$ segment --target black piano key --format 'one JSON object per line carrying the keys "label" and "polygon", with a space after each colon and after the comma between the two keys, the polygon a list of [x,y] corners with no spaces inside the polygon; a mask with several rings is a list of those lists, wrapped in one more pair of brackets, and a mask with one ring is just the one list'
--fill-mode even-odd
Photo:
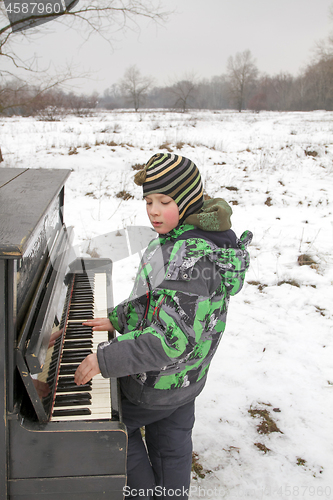
{"label": "black piano key", "polygon": [[87,308],[73,308],[69,313],[69,319],[70,317],[75,318],[73,317],[84,318],[88,316],[86,315],[94,315],[94,310]]}
{"label": "black piano key", "polygon": [[71,305],[71,306],[70,310],[74,311],[75,310],[79,310],[83,309],[92,310],[94,309],[94,303],[92,299],[93,298],[82,298],[80,299],[75,301],[75,303]]}
{"label": "black piano key", "polygon": [[93,335],[90,333],[81,333],[77,332],[75,333],[71,333],[67,335],[66,334],[66,339],[69,340],[79,340],[81,339],[86,340],[84,339],[88,340],[92,339]]}
{"label": "black piano key", "polygon": [[[68,328],[66,332],[66,337],[69,336],[69,337],[73,335],[92,335],[92,327],[84,327],[86,326],[78,323],[75,324],[71,324]],[[73,327],[76,326],[75,328]]]}
{"label": "black piano key", "polygon": [[[88,319],[93,319],[94,317],[94,312],[90,311],[73,311],[69,313],[68,317],[69,321],[75,321],[77,324],[82,325],[82,323]],[[74,323],[69,323],[72,324]]]}
{"label": "black piano key", "polygon": [[80,298],[80,300],[72,302],[71,305],[70,309],[72,310],[79,309],[87,308],[88,309],[93,309],[93,300],[90,300],[90,297],[89,299],[84,301]]}
{"label": "black piano key", "polygon": [[68,384],[69,385],[59,386],[57,388],[57,393],[70,392],[84,391],[91,390],[91,384],[87,384],[81,385],[79,386],[74,383],[72,385]]}
{"label": "black piano key", "polygon": [[87,289],[82,290],[80,289],[76,289],[78,290],[73,290],[72,299],[71,303],[85,300],[89,301],[90,304],[93,303],[94,297],[94,295],[92,291]]}
{"label": "black piano key", "polygon": [[86,343],[88,349],[92,343],[92,335],[89,339],[89,337],[84,337],[82,338],[78,335],[74,335],[74,337],[66,337],[66,339],[64,343],[64,347],[73,345],[77,343],[77,344],[81,344],[83,347]]}
{"label": "black piano key", "polygon": [[86,333],[92,330],[92,327],[81,323],[70,323],[67,328],[66,332],[75,332],[79,331],[82,332],[86,332]]}
{"label": "black piano key", "polygon": [[69,313],[69,319],[71,319],[78,318],[76,319],[84,318],[82,319],[89,318],[87,317],[93,318],[93,311],[89,310],[82,310],[74,311],[76,310],[71,310]]}
{"label": "black piano key", "polygon": [[93,308],[94,301],[92,296],[90,297],[86,295],[78,295],[73,298],[75,299],[71,304],[71,305],[70,309],[81,308],[85,307],[89,309]]}
{"label": "black piano key", "polygon": [[[63,376],[59,377],[58,382],[58,387],[60,386],[71,385],[75,384],[74,380],[74,376],[70,375],[66,376]],[[86,383],[91,385],[91,381]]]}
{"label": "black piano key", "polygon": [[72,338],[77,337],[88,338],[92,337],[92,329],[91,331],[87,330],[71,329],[66,334],[66,338]]}
{"label": "black piano key", "polygon": [[94,303],[94,298],[92,294],[91,295],[80,293],[76,293],[72,298],[71,307],[78,305],[83,306],[81,305],[86,305],[89,307],[91,307]]}
{"label": "black piano key", "polygon": [[75,399],[81,399],[79,400],[87,399],[91,400],[92,397],[90,393],[88,392],[81,392],[77,393],[65,394],[60,394],[56,396],[56,400],[61,401],[66,401],[68,402]]}
{"label": "black piano key", "polygon": [[54,403],[54,407],[56,407],[67,406],[65,407],[71,406],[75,407],[76,406],[87,406],[91,405],[91,398],[74,398],[66,400],[60,400],[56,398]]}
{"label": "black piano key", "polygon": [[91,415],[91,412],[89,408],[75,408],[71,409],[60,409],[54,410],[53,415],[54,417],[69,416],[80,416]]}
{"label": "black piano key", "polygon": [[92,349],[88,347],[84,347],[80,348],[78,347],[77,349],[73,351],[72,349],[68,348],[64,349],[62,353],[62,358],[70,357],[71,356],[76,354],[77,353],[79,355],[85,355],[85,356],[89,355],[92,351]]}
{"label": "black piano key", "polygon": [[61,365],[59,374],[60,376],[65,375],[71,375],[75,373],[79,365],[80,364],[67,364],[65,365]]}
{"label": "black piano key", "polygon": [[71,304],[70,310],[78,310],[86,308],[88,310],[94,309],[93,308],[93,300],[90,300],[88,297],[87,300],[83,300],[81,299]]}
{"label": "black piano key", "polygon": [[84,313],[88,312],[92,313],[94,312],[94,308],[85,303],[86,304],[78,305],[73,305],[71,308],[71,312],[84,312]]}
{"label": "black piano key", "polygon": [[77,357],[78,358],[82,358],[82,360],[90,354],[92,353],[92,350],[90,349],[79,349],[73,352],[70,350],[66,351],[65,349],[63,352],[62,357],[62,361],[68,360],[69,358],[73,358]]}
{"label": "black piano key", "polygon": [[65,350],[70,349],[75,349],[92,348],[93,344],[92,340],[88,339],[83,339],[81,340],[69,340],[64,343],[64,348]]}
{"label": "black piano key", "polygon": [[79,323],[73,324],[69,324],[66,330],[66,334],[67,336],[67,332],[78,332],[76,331],[85,332],[90,332],[92,331],[92,327],[87,325],[84,325]]}
{"label": "black piano key", "polygon": [[81,291],[74,291],[72,297],[71,303],[71,307],[80,306],[87,304],[89,308],[90,307],[94,304],[94,296],[93,292],[83,291],[79,290]]}

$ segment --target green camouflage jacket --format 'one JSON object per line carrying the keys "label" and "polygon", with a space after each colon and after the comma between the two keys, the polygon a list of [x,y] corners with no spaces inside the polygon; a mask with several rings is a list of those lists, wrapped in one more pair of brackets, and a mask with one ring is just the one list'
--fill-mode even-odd
{"label": "green camouflage jacket", "polygon": [[229,298],[241,290],[249,263],[249,256],[246,248],[253,235],[247,230],[239,240],[232,230],[220,232],[207,232],[190,225],[184,225],[151,241],[143,256],[130,297],[111,311],[109,317],[116,330],[121,334],[111,341],[100,345],[98,349],[98,359],[103,377],[121,377],[121,387],[126,397],[134,403],[150,408],[164,408],[187,403],[200,393],[205,383],[209,366],[225,328]]}

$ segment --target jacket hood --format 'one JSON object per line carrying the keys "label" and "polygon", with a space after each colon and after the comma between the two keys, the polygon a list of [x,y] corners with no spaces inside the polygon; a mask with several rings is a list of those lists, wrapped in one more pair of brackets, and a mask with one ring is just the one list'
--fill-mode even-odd
{"label": "jacket hood", "polygon": [[242,287],[246,271],[248,269],[250,260],[247,248],[252,239],[252,233],[246,230],[239,239],[232,230],[217,232],[202,231],[194,226],[188,225],[184,225],[173,230],[163,238],[159,238],[162,244],[170,240],[172,244],[164,279],[169,280],[190,280],[192,276],[194,266],[201,259],[205,258],[214,263],[228,292],[233,295],[239,292]]}

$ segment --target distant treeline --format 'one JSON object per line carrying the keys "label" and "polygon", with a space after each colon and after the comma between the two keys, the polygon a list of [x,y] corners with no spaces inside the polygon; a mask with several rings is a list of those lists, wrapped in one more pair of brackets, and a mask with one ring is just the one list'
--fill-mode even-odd
{"label": "distant treeline", "polygon": [[[286,111],[307,111],[319,109],[333,110],[333,56],[322,55],[317,61],[307,67],[299,76],[295,77],[287,73],[281,73],[275,76],[261,75],[254,70],[247,81],[241,82],[230,66],[228,73],[199,81],[194,78],[185,79],[164,87],[152,87],[146,95],[140,107],[153,108],[179,108],[183,110],[190,108],[203,109],[247,109],[257,111],[263,110]],[[122,92],[122,84],[113,86],[105,91],[103,96],[99,98],[98,106],[108,109],[133,107],[133,102],[129,93]],[[252,69],[256,69],[251,61]],[[240,87],[244,84],[244,88]]]}
{"label": "distant treeline", "polygon": [[[275,76],[260,75],[248,50],[237,59],[229,58],[227,73],[198,81],[193,75],[163,87],[154,86],[152,79],[142,76],[136,67],[129,68],[120,82],[105,90],[104,94],[78,95],[72,92],[67,93],[55,87],[41,93],[37,88],[15,83],[15,79],[0,86],[0,113],[7,115],[15,114],[28,116],[37,115],[51,119],[56,113],[72,111],[79,114],[91,109],[105,109],[132,108],[136,109],[154,108],[179,109],[183,111],[190,109],[246,109],[256,111],[266,110],[287,111],[333,110],[333,55],[323,52],[296,77],[286,73],[281,73]],[[239,82],[238,70],[244,72],[244,64],[249,73],[245,81]]]}

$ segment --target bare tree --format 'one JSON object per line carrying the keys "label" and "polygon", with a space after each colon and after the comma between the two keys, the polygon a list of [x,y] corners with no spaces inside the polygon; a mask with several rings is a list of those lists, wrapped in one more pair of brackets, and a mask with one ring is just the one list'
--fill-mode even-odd
{"label": "bare tree", "polygon": [[223,109],[228,108],[229,104],[228,85],[227,80],[225,75],[213,76],[210,80],[204,80],[196,84],[196,91],[195,95],[196,103],[196,107],[200,108],[209,109]]}
{"label": "bare tree", "polygon": [[126,70],[123,78],[120,83],[120,89],[123,94],[133,106],[136,112],[142,106],[149,91],[152,87],[153,83],[153,79],[150,77],[146,77],[142,76],[140,72],[136,66],[132,65]]}
{"label": "bare tree", "polygon": [[117,108],[122,107],[124,106],[123,101],[124,100],[119,87],[119,84],[115,83],[113,83],[109,88],[105,89],[103,96],[100,99],[100,105],[106,109],[113,109]]}
{"label": "bare tree", "polygon": [[184,113],[189,107],[194,98],[196,91],[195,76],[192,74],[189,75],[186,75],[183,79],[175,83],[169,87],[169,92],[173,95],[176,100],[174,106],[182,109]]}
{"label": "bare tree", "polygon": [[[35,27],[31,27],[26,31],[20,31],[22,27],[22,17],[9,22],[6,7],[9,2],[0,1],[0,61],[1,65],[0,82],[0,114],[4,111],[27,102],[30,103],[44,93],[74,78],[88,76],[83,74],[73,74],[73,68],[57,70],[55,76],[50,76],[48,68],[41,70],[38,65],[38,58],[21,59],[17,48],[21,44],[27,44],[31,38],[41,33],[39,25],[50,19],[54,22],[60,22],[79,32],[86,41],[95,34],[103,38],[112,45],[116,33],[130,29],[139,30],[138,19],[145,18],[154,22],[162,22],[166,20],[169,13],[163,10],[159,0],[79,0],[65,0],[66,9],[61,12],[56,18],[54,14],[45,12],[32,16],[25,16],[23,27],[30,23]],[[13,89],[8,82],[15,82]],[[23,6],[23,2],[17,2],[18,6]],[[0,161],[2,161],[1,148],[0,150]],[[28,83],[28,74],[32,78]],[[31,89],[36,89],[32,95]],[[26,75],[22,78],[22,71]],[[27,94],[27,87],[31,88]],[[38,84],[35,78],[39,79]]]}
{"label": "bare tree", "polygon": [[248,49],[241,53],[236,53],[235,57],[231,56],[228,58],[227,68],[231,97],[240,113],[243,108],[245,100],[252,84],[253,85],[257,77],[258,71],[251,53]]}
{"label": "bare tree", "polygon": [[[0,104],[0,112],[13,106],[13,97],[9,99],[8,80],[15,83],[15,96],[16,102],[20,95],[18,89],[21,88],[25,99],[26,95],[25,89],[26,84],[33,85],[38,94],[74,78],[87,77],[87,74],[77,74],[73,68],[58,69],[52,77],[49,68],[41,69],[38,64],[38,55],[25,60],[19,57],[19,48],[21,44],[28,44],[31,39],[46,31],[39,24],[48,20],[63,24],[81,34],[84,40],[88,41],[92,35],[97,35],[103,38],[112,46],[117,34],[128,29],[139,30],[139,20],[144,18],[157,23],[166,21],[169,13],[163,10],[159,0],[88,0],[65,0],[66,9],[57,14],[45,12],[36,12],[32,15],[26,14],[22,25],[22,14],[9,22],[6,8],[10,2],[0,2],[0,60],[2,69],[0,75],[0,90],[6,85],[6,101],[2,100]],[[19,7],[22,2],[13,4]],[[21,31],[22,27],[28,29]],[[32,27],[28,28],[29,22]]]}
{"label": "bare tree", "polygon": [[304,90],[303,103],[306,110],[320,109],[331,110],[333,109],[333,57],[324,56],[319,61],[308,66],[304,72],[302,80],[304,84]]}
{"label": "bare tree", "polygon": [[[0,56],[4,57],[11,61],[15,67],[20,67],[34,71],[36,60],[21,61],[11,44],[13,38],[19,43],[40,32],[39,24],[49,19],[64,24],[68,27],[77,30],[86,41],[94,34],[97,34],[112,44],[115,36],[119,31],[123,32],[128,29],[139,30],[138,19],[145,18],[157,22],[164,22],[170,13],[163,10],[158,0],[81,0],[65,0],[67,8],[59,13],[36,12],[32,14],[20,15],[16,20],[12,18],[10,23],[8,20],[6,7],[3,1],[0,5]],[[27,31],[15,31],[22,28],[22,18],[25,26],[30,22],[32,27]]]}

